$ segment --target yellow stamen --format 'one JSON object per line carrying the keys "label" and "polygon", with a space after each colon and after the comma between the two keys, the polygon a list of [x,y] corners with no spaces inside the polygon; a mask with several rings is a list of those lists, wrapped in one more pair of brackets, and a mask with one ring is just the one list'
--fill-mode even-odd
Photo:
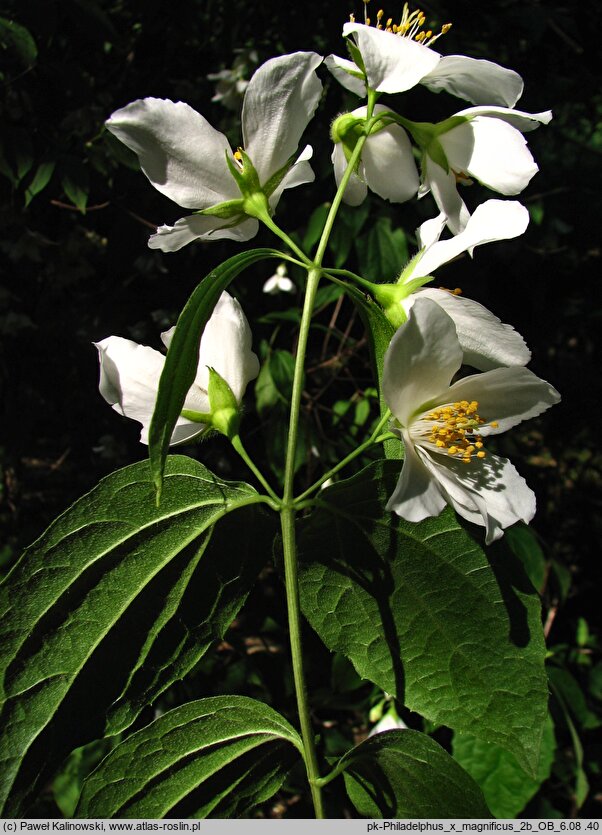
{"label": "yellow stamen", "polygon": [[[486,457],[486,453],[483,449],[483,442],[478,430],[487,422],[478,414],[479,404],[477,400],[469,401],[465,399],[435,407],[420,418],[414,425],[414,432],[420,426],[419,432],[427,442],[431,444],[439,452],[445,453],[460,460],[465,464],[474,459],[482,459]],[[499,427],[498,421],[492,421],[487,424],[494,428]]]}
{"label": "yellow stamen", "polygon": [[[380,8],[376,15],[375,28],[393,33],[401,37],[406,37],[425,46],[430,46],[442,35],[447,33],[451,27],[451,23],[444,24],[438,34],[433,34],[433,29],[422,30],[426,23],[426,16],[422,10],[418,9],[410,12],[407,1],[403,8],[401,19],[398,24],[394,23],[392,18],[388,18],[383,26],[382,20],[385,12]],[[364,20],[366,25],[371,25],[371,20],[367,15],[367,7],[370,0],[363,0],[364,6]],[[350,14],[350,21],[355,23],[355,16]]]}

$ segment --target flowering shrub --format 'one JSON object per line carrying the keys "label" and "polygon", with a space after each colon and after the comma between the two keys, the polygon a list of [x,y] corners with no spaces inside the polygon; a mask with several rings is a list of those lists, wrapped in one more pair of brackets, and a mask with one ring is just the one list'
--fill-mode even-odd
{"label": "flowering shrub", "polygon": [[[523,82],[513,70],[464,56],[443,56],[432,47],[449,25],[434,36],[422,14],[405,8],[398,24],[378,13],[375,25],[350,21],[342,30],[349,58],[331,55],[323,62],[336,80],[365,103],[331,122],[335,192],[313,241],[307,245],[278,225],[273,215],[286,190],[300,186],[310,195],[312,148],[297,149],[322,97],[322,57],[311,51],[270,58],[244,86],[241,146],[236,149],[188,104],[155,98],[140,99],[117,110],[106,122],[109,132],[137,155],[141,170],[157,190],[193,214],[157,229],[148,244],[169,254],[197,241],[250,241],[263,224],[281,247],[238,250],[203,277],[164,339],[167,355],[115,335],[99,341],[101,395],[120,413],[141,423],[150,459],[116,471],[63,514],[25,554],[2,585],[3,779],[0,796],[5,816],[20,815],[65,755],[97,738],[112,750],[85,782],[74,814],[82,817],[245,816],[279,790],[296,761],[303,763],[316,817],[327,816],[325,798],[338,781],[360,817],[487,817],[491,813],[481,784],[472,775],[466,748],[473,741],[506,758],[537,787],[551,749],[540,603],[534,589],[485,548],[518,521],[529,522],[536,512],[534,495],[510,462],[489,449],[495,435],[541,413],[560,400],[555,388],[525,367],[531,357],[522,336],[481,305],[442,288],[425,288],[437,267],[474,247],[522,235],[529,215],[519,201],[491,199],[470,210],[459,194],[473,179],[503,196],[519,194],[538,170],[522,133],[549,122],[552,114],[515,111]],[[352,300],[365,324],[379,414],[352,450],[324,468],[312,485],[299,491],[296,478],[307,349],[319,289],[328,287]],[[239,693],[188,700],[146,722],[147,711],[176,682],[187,678],[237,615],[273,551],[283,577],[296,703],[295,717]],[[315,741],[301,625],[302,613],[328,650],[339,653],[361,679],[372,683],[425,721],[423,730],[409,729],[392,707],[389,724],[333,760]],[[360,212],[369,190],[387,201],[431,200],[432,217],[418,228],[418,252],[408,261],[400,251],[395,277],[359,275],[326,259],[344,201]],[[287,395],[265,384],[272,368],[258,363],[250,325],[232,293],[250,266],[266,261],[266,291],[295,291],[286,266],[305,275],[296,351]],[[257,377],[257,391],[285,403],[288,412],[282,486],[246,451],[243,395]],[[248,469],[249,483],[226,481],[194,458],[169,453],[169,447],[201,437],[209,444],[221,433]],[[443,89],[475,105],[431,124],[402,117],[403,94],[420,84],[426,98]],[[459,755],[454,759],[426,731],[428,723],[452,728]],[[349,478],[346,468],[377,449],[378,459]],[[85,715],[71,709],[82,692],[88,696]]]}

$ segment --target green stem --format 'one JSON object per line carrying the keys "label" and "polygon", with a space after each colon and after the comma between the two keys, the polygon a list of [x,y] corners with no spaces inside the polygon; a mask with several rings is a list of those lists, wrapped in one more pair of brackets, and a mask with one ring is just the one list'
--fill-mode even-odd
{"label": "green stem", "polygon": [[232,446],[253,473],[257,479],[261,484],[274,502],[273,509],[277,511],[280,509],[281,501],[266,479],[247,453],[242,443],[240,436],[236,435],[230,439]]}
{"label": "green stem", "polygon": [[[306,351],[313,310],[321,272],[321,264],[340,204],[346,187],[360,157],[361,151],[367,137],[362,135],[357,142],[328,214],[313,263],[307,257],[269,218],[262,219],[308,266],[308,274],[296,356],[291,398],[290,418],[285,467],[283,499],[280,512],[283,543],[284,566],[292,665],[301,732],[305,754],[305,764],[317,818],[324,818],[324,811],[320,787],[317,782],[320,778],[303,664],[300,604],[299,595],[295,522],[294,483],[296,453]],[[372,114],[375,98],[368,98],[368,119]]]}
{"label": "green stem", "polygon": [[303,263],[304,266],[308,267],[311,265],[311,261],[307,256],[283,230],[274,222],[268,213],[261,215],[259,219],[295,253]]}
{"label": "green stem", "polygon": [[382,442],[390,437],[390,433],[381,434],[382,430],[391,417],[391,413],[388,409],[382,416],[374,431],[370,437],[327,472],[322,475],[315,483],[295,499],[295,503],[304,501],[310,495],[318,489],[322,484],[369,448],[374,445]]}

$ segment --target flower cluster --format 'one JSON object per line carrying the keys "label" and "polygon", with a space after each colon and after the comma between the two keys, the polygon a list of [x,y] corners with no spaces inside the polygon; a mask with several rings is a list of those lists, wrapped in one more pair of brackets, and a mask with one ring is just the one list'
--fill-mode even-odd
{"label": "flower cluster", "polygon": [[[444,56],[431,47],[451,28],[427,29],[424,13],[409,10],[406,3],[399,21],[378,12],[374,23],[350,21],[342,29],[350,58],[330,54],[324,63],[336,80],[365,103],[335,119],[331,127],[333,175],[345,201],[354,207],[364,201],[369,189],[387,201],[402,202],[431,194],[439,213],[417,229],[418,251],[391,285],[355,279],[378,303],[397,330],[384,357],[382,392],[391,413],[391,431],[404,442],[405,458],[399,482],[386,507],[412,523],[440,513],[449,503],[463,519],[484,526],[487,543],[499,537],[514,521],[531,519],[536,508],[533,494],[511,464],[487,450],[487,438],[543,411],[560,399],[555,389],[526,368],[531,355],[521,335],[476,301],[464,298],[460,291],[426,287],[439,267],[483,244],[517,237],[527,229],[529,212],[516,200],[490,199],[470,211],[458,189],[475,181],[504,196],[520,194],[538,170],[522,134],[550,121],[550,111],[532,114],[514,108],[524,88],[518,73],[491,62],[460,55]],[[301,253],[271,220],[284,191],[313,181],[310,145],[298,153],[303,133],[319,105],[323,87],[316,72],[323,59],[313,52],[299,52],[269,60],[236,90],[244,95],[242,110],[242,145],[234,151],[226,138],[186,103],[151,98],[135,101],[112,114],[106,128],[138,155],[142,170],[156,189],[192,213],[170,226],[159,226],[148,245],[170,253],[195,240],[249,240],[263,223]],[[197,376],[171,438],[174,445],[202,434],[211,424],[210,375],[216,373],[231,391],[232,408],[238,408],[248,382],[258,375],[259,363],[251,348],[251,332],[237,301],[224,292],[202,336]],[[112,336],[98,343],[101,365],[100,392],[116,410],[142,423],[142,442],[146,442],[164,358],[158,351]],[[436,123],[414,122],[380,101],[382,95],[400,94],[418,85],[463,99],[472,105]],[[295,291],[283,262],[263,285],[265,294]],[[456,378],[463,364],[482,372]],[[169,347],[169,331],[162,339]]]}

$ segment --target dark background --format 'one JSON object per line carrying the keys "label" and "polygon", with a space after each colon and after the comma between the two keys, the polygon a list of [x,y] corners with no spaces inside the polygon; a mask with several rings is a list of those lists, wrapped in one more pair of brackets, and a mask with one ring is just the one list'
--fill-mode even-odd
{"label": "dark background", "polygon": [[[363,4],[247,2],[59,0],[5,0],[0,29],[0,335],[1,434],[0,439],[0,563],[5,569],[50,520],[111,470],[145,457],[136,426],[115,414],[98,395],[96,351],[90,343],[114,333],[158,347],[158,332],[171,325],[194,286],[213,266],[240,249],[233,242],[191,246],[166,256],[145,246],[152,228],[186,214],[152,188],[123,148],[102,127],[112,111],[139,97],[155,96],[187,101],[238,144],[238,113],[211,101],[215,85],[206,75],[232,65],[236,50],[255,49],[260,60],[299,49],[344,54],[340,28],[352,10],[361,19]],[[473,264],[464,259],[441,270],[441,280],[487,305],[524,335],[533,352],[532,370],[554,383],[563,396],[562,405],[500,442],[539,496],[535,526],[550,579],[542,588],[550,642],[591,710],[599,710],[602,687],[598,637],[601,472],[599,360],[596,339],[601,324],[597,290],[600,281],[602,196],[599,168],[602,151],[602,100],[599,51],[601,6],[595,2],[458,2],[422,4],[428,19],[436,24],[453,21],[452,30],[436,44],[441,51],[487,58],[517,70],[525,78],[526,91],[517,106],[527,111],[554,110],[554,121],[527,137],[541,170],[520,198],[531,210],[531,225],[523,238],[478,249]],[[321,70],[327,92],[306,136],[313,145],[317,183],[285,194],[277,215],[281,227],[302,232],[314,208],[334,195],[328,129],[334,115],[358,104]],[[272,269],[256,267],[234,285],[253,326],[255,344],[294,349],[294,326],[276,331],[266,311],[283,312],[291,300],[263,296],[261,287]],[[371,385],[365,346],[347,301],[335,315],[337,338],[349,328],[350,354],[327,378],[332,402],[353,398],[354,388]],[[323,333],[312,341],[317,373],[308,379],[304,418],[309,437],[337,449],[336,427],[316,417],[311,393],[323,387]],[[466,105],[444,94],[435,96],[418,87],[394,106],[415,121],[445,118]],[[369,224],[387,213],[407,234],[411,254],[413,229],[435,210],[430,199],[390,209],[372,198]],[[222,475],[245,477],[220,440],[189,450]],[[576,811],[570,777],[571,752],[567,746],[567,765],[558,768],[547,796],[562,810]],[[250,447],[259,462],[265,457],[266,438],[250,394],[246,408]],[[592,727],[583,726],[593,803],[600,751],[589,739]],[[466,198],[473,206],[490,195],[475,185]],[[263,231],[251,245],[274,242]],[[321,322],[331,323],[333,306],[324,309]],[[311,479],[310,466],[300,469],[299,480]],[[252,598],[247,623],[253,626]],[[385,17],[399,11],[385,6]]]}

